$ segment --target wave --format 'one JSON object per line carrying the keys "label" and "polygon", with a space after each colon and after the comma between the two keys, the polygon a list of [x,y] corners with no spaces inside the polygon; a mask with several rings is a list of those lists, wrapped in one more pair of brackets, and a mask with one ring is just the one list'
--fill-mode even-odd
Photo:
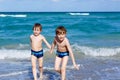
{"label": "wave", "polygon": [[[23,59],[30,59],[31,55],[31,50],[22,50],[10,49],[6,50],[8,49],[0,49],[0,59],[4,59],[2,60],[7,59],[12,59],[16,60]],[[44,50],[44,54],[45,53],[49,51],[46,47]]]}
{"label": "wave", "polygon": [[[103,57],[116,56],[120,56],[120,48],[103,48],[105,47],[97,48],[85,46],[80,46],[76,44],[75,44],[73,45],[72,46],[73,52],[77,54],[80,54],[86,56],[91,56],[98,57],[98,56],[102,57],[103,55]],[[31,54],[31,50],[27,49],[28,50],[21,50],[11,49],[7,49],[3,48],[5,49],[0,49],[0,59],[4,59],[2,60],[7,59],[16,59],[14,60],[21,59],[30,59]],[[48,53],[49,51],[49,49],[48,48],[44,48],[44,53]],[[54,54],[56,51],[55,49]]]}
{"label": "wave", "polygon": [[96,56],[104,56],[102,57],[113,56],[120,55],[120,48],[103,48],[105,47],[97,48],[84,46],[80,46],[76,44],[75,44],[71,46],[75,49],[72,50],[78,51],[77,52],[85,54],[83,55]]}
{"label": "wave", "polygon": [[29,44],[25,44],[19,43],[20,44],[16,44],[12,45],[14,44],[2,46],[1,45],[0,49],[14,49],[25,50],[30,48],[30,45]]}
{"label": "wave", "polygon": [[0,17],[27,17],[27,15],[21,14],[12,15],[10,14],[0,14]]}
{"label": "wave", "polygon": [[69,13],[67,14],[74,15],[90,15],[90,13]]}
{"label": "wave", "polygon": [[31,53],[30,50],[10,50],[2,49],[4,50],[0,50],[0,59],[24,59],[29,58]]}

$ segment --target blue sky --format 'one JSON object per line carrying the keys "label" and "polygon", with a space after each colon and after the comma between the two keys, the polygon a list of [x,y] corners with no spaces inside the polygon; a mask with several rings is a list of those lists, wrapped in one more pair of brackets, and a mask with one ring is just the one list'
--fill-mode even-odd
{"label": "blue sky", "polygon": [[34,12],[35,11],[39,12],[54,11],[58,12],[59,11],[80,11],[78,12],[83,11],[120,11],[120,0],[0,0],[0,12],[8,11],[12,12],[11,11],[15,12],[20,11],[25,12],[23,11],[27,12],[32,11]]}

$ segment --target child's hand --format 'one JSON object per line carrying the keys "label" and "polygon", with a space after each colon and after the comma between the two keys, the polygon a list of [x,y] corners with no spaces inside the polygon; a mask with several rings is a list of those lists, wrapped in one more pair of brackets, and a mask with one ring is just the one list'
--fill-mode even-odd
{"label": "child's hand", "polygon": [[78,71],[79,69],[79,65],[74,65],[74,69],[75,67]]}

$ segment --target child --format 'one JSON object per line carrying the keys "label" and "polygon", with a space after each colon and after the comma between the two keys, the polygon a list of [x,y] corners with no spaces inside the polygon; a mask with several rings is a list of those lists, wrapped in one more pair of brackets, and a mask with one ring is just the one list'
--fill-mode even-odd
{"label": "child", "polygon": [[[76,69],[79,70],[79,67],[76,65],[73,53],[71,47],[69,43],[69,41],[66,37],[66,32],[67,32],[65,28],[62,26],[58,26],[58,28],[56,30],[56,35],[54,39],[53,43],[51,47],[50,53],[52,53],[55,46],[57,46],[56,56],[55,63],[55,70],[61,74],[61,79],[64,80],[65,80],[66,72],[66,67],[68,60],[69,53],[72,59],[73,64]],[[61,67],[60,69],[60,65],[61,63]]]}
{"label": "child", "polygon": [[40,78],[44,77],[42,76],[43,72],[43,55],[42,42],[43,42],[48,46],[46,47],[51,48],[50,44],[47,42],[44,36],[40,34],[42,30],[42,28],[41,24],[37,23],[35,23],[33,29],[33,33],[34,34],[30,35],[30,39],[31,47],[32,48],[31,51],[31,57],[32,69],[34,80],[37,80],[36,63],[37,58],[38,59],[40,74]]}

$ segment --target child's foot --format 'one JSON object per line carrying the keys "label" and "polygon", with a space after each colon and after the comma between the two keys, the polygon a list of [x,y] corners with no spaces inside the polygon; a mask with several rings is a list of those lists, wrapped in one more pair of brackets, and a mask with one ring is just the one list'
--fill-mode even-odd
{"label": "child's foot", "polygon": [[40,77],[38,80],[42,80],[44,79]]}
{"label": "child's foot", "polygon": [[43,78],[39,78],[38,80],[43,80]]}
{"label": "child's foot", "polygon": [[44,79],[43,78],[43,74],[41,72],[40,76],[40,80]]}

